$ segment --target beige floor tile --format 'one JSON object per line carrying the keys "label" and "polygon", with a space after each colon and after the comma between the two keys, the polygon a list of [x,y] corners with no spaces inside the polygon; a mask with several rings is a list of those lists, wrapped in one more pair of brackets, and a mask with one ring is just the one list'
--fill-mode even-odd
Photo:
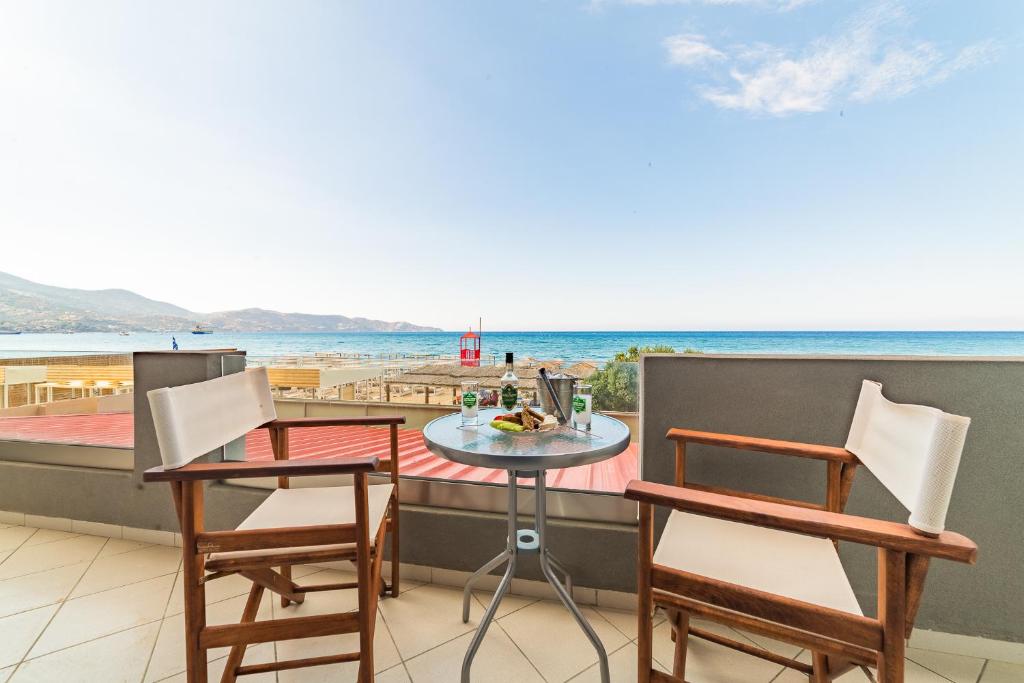
{"label": "beige floor tile", "polygon": [[39,529],[23,544],[26,546],[31,546],[79,537],[81,534],[75,533],[68,531],[48,529]]}
{"label": "beige floor tile", "polygon": [[104,557],[146,548],[153,545],[145,543],[120,539],[110,539],[101,550],[98,557]]}
{"label": "beige floor tile", "polygon": [[908,648],[906,655],[910,660],[957,683],[976,683],[986,660],[914,648]]}
{"label": "beige floor tile", "polygon": [[[503,597],[496,613],[495,618],[501,618],[538,601],[538,598],[520,596],[512,594],[508,594]],[[493,597],[493,592],[483,591],[473,591],[473,595],[481,606],[486,610],[490,603]]]}
{"label": "beige floor tile", "polygon": [[[345,652],[353,652],[359,649],[359,634],[344,634],[337,636],[300,639],[278,642],[276,646],[278,661],[337,654]],[[358,662],[337,664],[278,672],[279,683],[355,683],[358,672]],[[377,674],[403,663],[383,619],[378,615],[374,638],[374,669]]]}
{"label": "beige floor tile", "polygon": [[12,679],[12,683],[29,683],[43,681],[60,681],[64,683],[93,683],[100,680],[106,683],[137,683],[143,675],[157,632],[158,624],[154,623],[140,626],[61,650],[23,663]]}
{"label": "beige floor tile", "polygon": [[30,546],[24,545],[6,559],[0,566],[0,580],[6,579],[92,560],[98,553],[106,539],[97,537],[79,536],[70,539]]}
{"label": "beige floor tile", "polygon": [[68,594],[88,567],[88,563],[77,564],[6,580],[0,581],[0,617],[56,603],[63,600]]}
{"label": "beige floor tile", "polygon": [[[265,643],[247,648],[243,664],[265,663],[273,660],[274,655],[273,648],[273,643]],[[219,681],[227,661],[225,656],[208,663],[208,681],[213,682]],[[273,683],[277,680],[274,671],[263,674],[247,675],[238,679],[246,683]],[[187,674],[182,672],[161,680],[161,683],[187,683]],[[146,680],[150,680],[147,674]]]}
{"label": "beige floor tile", "polygon": [[[637,637],[638,620],[635,611],[628,611],[608,608],[606,607],[595,607],[594,609],[631,640],[635,640]],[[660,612],[656,612],[653,618],[653,625],[656,626],[665,620],[664,615]]]}
{"label": "beige floor tile", "polygon": [[[907,660],[904,677],[905,683],[948,683],[948,679],[933,672],[912,661]],[[787,669],[772,683],[803,683],[807,682],[807,677],[792,669]],[[869,683],[871,679],[867,677],[861,669],[857,668],[836,679],[842,683]],[[810,654],[804,650],[797,659],[804,662],[810,662]]]}
{"label": "beige floor tile", "polygon": [[407,673],[404,665],[399,665],[380,673],[375,676],[375,683],[412,683]]}
{"label": "beige floor tile", "polygon": [[11,666],[0,670],[0,683],[6,683],[11,675],[14,673],[16,666]]}
{"label": "beige floor tile", "polygon": [[434,585],[427,585],[403,594],[397,599],[381,600],[380,609],[388,625],[397,647],[403,658],[408,659],[476,628],[483,611],[478,602],[471,603],[470,620],[465,625],[461,619],[461,591]]}
{"label": "beige floor tile", "polygon": [[95,559],[70,596],[75,598],[169,574],[177,574],[181,559],[178,549],[161,546],[152,546],[147,548]]}
{"label": "beige floor tile", "polygon": [[[584,633],[562,604],[551,601],[540,601],[500,619],[501,626],[533,664],[548,681],[565,681],[598,661],[596,652]],[[583,613],[603,643],[606,651],[615,651],[629,641],[622,633],[589,607],[580,607]]]}
{"label": "beige floor tile", "polygon": [[0,618],[0,668],[19,664],[58,608],[57,604],[2,618]]}
{"label": "beige floor tile", "polygon": [[67,601],[63,605],[30,653],[30,657],[37,657],[63,648],[157,620],[162,617],[172,586],[173,576],[165,576]]}
{"label": "beige floor tile", "polygon": [[[178,614],[164,619],[157,640],[144,681],[158,681],[184,671],[185,663],[184,652],[185,642],[183,614]],[[242,596],[212,604],[207,606],[207,625],[232,623],[238,623],[248,597]],[[271,661],[274,657],[272,647],[268,653],[259,646],[247,651],[246,662]],[[271,618],[271,598],[265,594],[257,614],[257,620],[265,620]],[[208,651],[208,661],[213,661],[227,656],[229,648],[218,648]],[[265,657],[261,661],[257,657]]]}
{"label": "beige floor tile", "polygon": [[[746,655],[725,647],[696,638],[690,638],[688,646],[687,657],[686,680],[692,683],[731,683],[735,681],[768,682],[781,671],[783,667],[752,656]],[[674,645],[670,638],[670,626],[666,621],[654,629],[653,646],[655,660],[669,667],[673,661]],[[718,626],[702,621],[700,625],[711,630]]]}
{"label": "beige floor tile", "polygon": [[[544,683],[543,679],[509,637],[496,623],[492,623],[474,660],[471,671],[473,681],[512,681],[527,683],[533,681]],[[446,683],[459,680],[463,660],[474,634],[468,633],[406,661],[406,667],[413,683]]]}
{"label": "beige floor tile", "polygon": [[[611,681],[615,683],[633,683],[637,682],[638,656],[638,648],[633,642],[628,644],[609,655],[609,668]],[[596,663],[571,679],[571,683],[600,683],[600,670]],[[655,660],[651,665],[657,670],[668,673],[666,669]]]}
{"label": "beige floor tile", "polygon": [[36,529],[22,526],[14,526],[0,529],[0,551],[13,550],[17,548],[21,545],[35,533]]}
{"label": "beige floor tile", "polygon": [[1024,664],[1016,664],[1001,662],[994,660],[989,660],[979,683],[1019,683],[1024,680]]}

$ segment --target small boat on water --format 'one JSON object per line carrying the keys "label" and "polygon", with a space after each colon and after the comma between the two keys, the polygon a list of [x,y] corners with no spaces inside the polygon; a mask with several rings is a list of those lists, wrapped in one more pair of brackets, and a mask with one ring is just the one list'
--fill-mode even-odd
{"label": "small boat on water", "polygon": [[118,332],[119,336],[130,336],[130,332],[122,330]]}
{"label": "small boat on water", "polygon": [[22,330],[12,329],[0,329],[0,335],[18,335],[22,333]]}
{"label": "small boat on water", "polygon": [[213,330],[210,326],[197,323],[192,330],[191,333],[195,335],[204,334],[213,334]]}

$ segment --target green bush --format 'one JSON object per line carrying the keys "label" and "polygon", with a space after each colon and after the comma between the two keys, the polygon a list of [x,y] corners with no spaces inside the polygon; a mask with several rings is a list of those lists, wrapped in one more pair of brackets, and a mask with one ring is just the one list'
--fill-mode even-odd
{"label": "green bush", "polygon": [[[633,346],[623,353],[617,353],[612,361],[607,362],[603,369],[597,371],[586,381],[592,385],[594,410],[621,412],[638,412],[639,361],[641,354],[658,353],[675,353],[675,348],[668,346],[651,346],[641,347]],[[703,352],[692,348],[687,348],[682,353],[699,354]]]}

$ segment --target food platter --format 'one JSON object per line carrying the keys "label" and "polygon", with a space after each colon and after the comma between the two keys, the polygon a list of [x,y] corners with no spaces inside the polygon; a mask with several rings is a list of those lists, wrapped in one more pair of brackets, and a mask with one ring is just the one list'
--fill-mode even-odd
{"label": "food platter", "polygon": [[504,433],[521,436],[531,436],[556,429],[559,425],[558,421],[553,415],[545,414],[534,408],[524,405],[520,410],[497,415],[490,421],[489,426]]}

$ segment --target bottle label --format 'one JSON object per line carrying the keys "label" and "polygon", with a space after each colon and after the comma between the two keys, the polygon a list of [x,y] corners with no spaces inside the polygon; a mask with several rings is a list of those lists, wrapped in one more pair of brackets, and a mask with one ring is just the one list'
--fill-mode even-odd
{"label": "bottle label", "polygon": [[467,392],[462,394],[462,401],[463,405],[467,408],[474,408],[477,404],[477,396],[475,392]]}
{"label": "bottle label", "polygon": [[510,384],[503,386],[501,389],[502,405],[506,410],[511,410],[517,405],[518,394],[517,387]]}
{"label": "bottle label", "polygon": [[581,396],[575,396],[573,399],[573,411],[576,413],[581,413],[585,411],[586,407],[586,403],[585,399]]}

